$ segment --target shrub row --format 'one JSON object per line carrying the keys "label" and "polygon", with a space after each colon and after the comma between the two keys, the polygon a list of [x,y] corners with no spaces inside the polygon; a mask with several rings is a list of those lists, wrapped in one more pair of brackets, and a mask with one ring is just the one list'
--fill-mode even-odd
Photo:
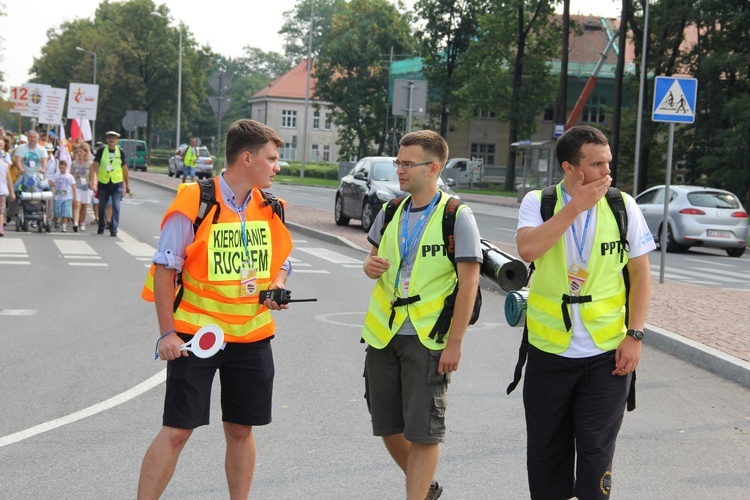
{"label": "shrub row", "polygon": [[[305,177],[336,180],[338,179],[338,167],[336,164],[324,163],[319,164],[315,163],[305,163]],[[286,167],[281,167],[280,175],[285,175],[299,177],[300,173],[300,163],[294,163]]]}

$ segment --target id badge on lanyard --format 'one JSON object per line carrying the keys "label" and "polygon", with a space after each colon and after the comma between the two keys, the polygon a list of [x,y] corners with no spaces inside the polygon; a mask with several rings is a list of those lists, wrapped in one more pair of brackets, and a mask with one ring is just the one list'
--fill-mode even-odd
{"label": "id badge on lanyard", "polygon": [[240,275],[240,297],[247,297],[257,295],[257,270],[249,261],[245,260],[242,263]]}
{"label": "id badge on lanyard", "polygon": [[106,167],[106,171],[108,172],[112,171],[112,164],[114,160],[115,156],[116,155],[112,152],[110,152],[109,155],[109,160],[110,160]]}
{"label": "id badge on lanyard", "polygon": [[577,264],[573,264],[568,271],[568,279],[570,291],[572,296],[579,296],[582,288],[588,277],[589,273],[583,268]]}

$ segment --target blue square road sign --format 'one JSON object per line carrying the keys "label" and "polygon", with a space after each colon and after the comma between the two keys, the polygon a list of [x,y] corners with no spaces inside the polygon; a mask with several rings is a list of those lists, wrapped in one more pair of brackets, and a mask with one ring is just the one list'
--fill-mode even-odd
{"label": "blue square road sign", "polygon": [[698,79],[690,78],[656,77],[652,115],[652,120],[658,122],[685,123],[694,123],[695,115]]}

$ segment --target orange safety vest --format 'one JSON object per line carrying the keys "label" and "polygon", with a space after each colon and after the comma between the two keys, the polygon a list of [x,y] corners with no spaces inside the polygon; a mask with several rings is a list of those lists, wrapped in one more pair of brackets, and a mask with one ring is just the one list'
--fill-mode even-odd
{"label": "orange safety vest", "polygon": [[[292,247],[291,235],[271,206],[263,206],[263,197],[258,189],[253,189],[252,198],[245,210],[247,245],[256,270],[255,291],[249,296],[243,296],[240,291],[241,262],[245,259],[245,250],[242,242],[240,217],[235,210],[227,206],[219,195],[217,202],[198,229],[194,240],[187,248],[181,277],[182,297],[174,313],[175,330],[182,333],[194,334],[204,325],[215,324],[223,330],[225,341],[241,343],[255,342],[271,337],[275,332],[275,324],[269,310],[257,301],[259,292],[268,288],[290,254]],[[192,183],[180,191],[165,214],[162,224],[172,212],[181,212],[193,222],[199,211],[200,186]],[[154,301],[153,280],[155,265],[152,264],[141,295],[146,301]],[[220,204],[221,210],[216,223],[210,223]],[[216,193],[220,192],[218,176],[214,180]]]}

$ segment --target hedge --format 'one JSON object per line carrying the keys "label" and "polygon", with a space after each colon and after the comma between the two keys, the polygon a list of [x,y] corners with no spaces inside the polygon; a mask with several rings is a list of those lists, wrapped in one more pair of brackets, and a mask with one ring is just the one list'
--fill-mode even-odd
{"label": "hedge", "polygon": [[[305,163],[305,177],[318,178],[323,179],[338,180],[338,167],[336,164],[326,163],[322,164],[312,163]],[[299,177],[300,173],[300,163],[293,163],[288,166],[281,167],[280,175]]]}

